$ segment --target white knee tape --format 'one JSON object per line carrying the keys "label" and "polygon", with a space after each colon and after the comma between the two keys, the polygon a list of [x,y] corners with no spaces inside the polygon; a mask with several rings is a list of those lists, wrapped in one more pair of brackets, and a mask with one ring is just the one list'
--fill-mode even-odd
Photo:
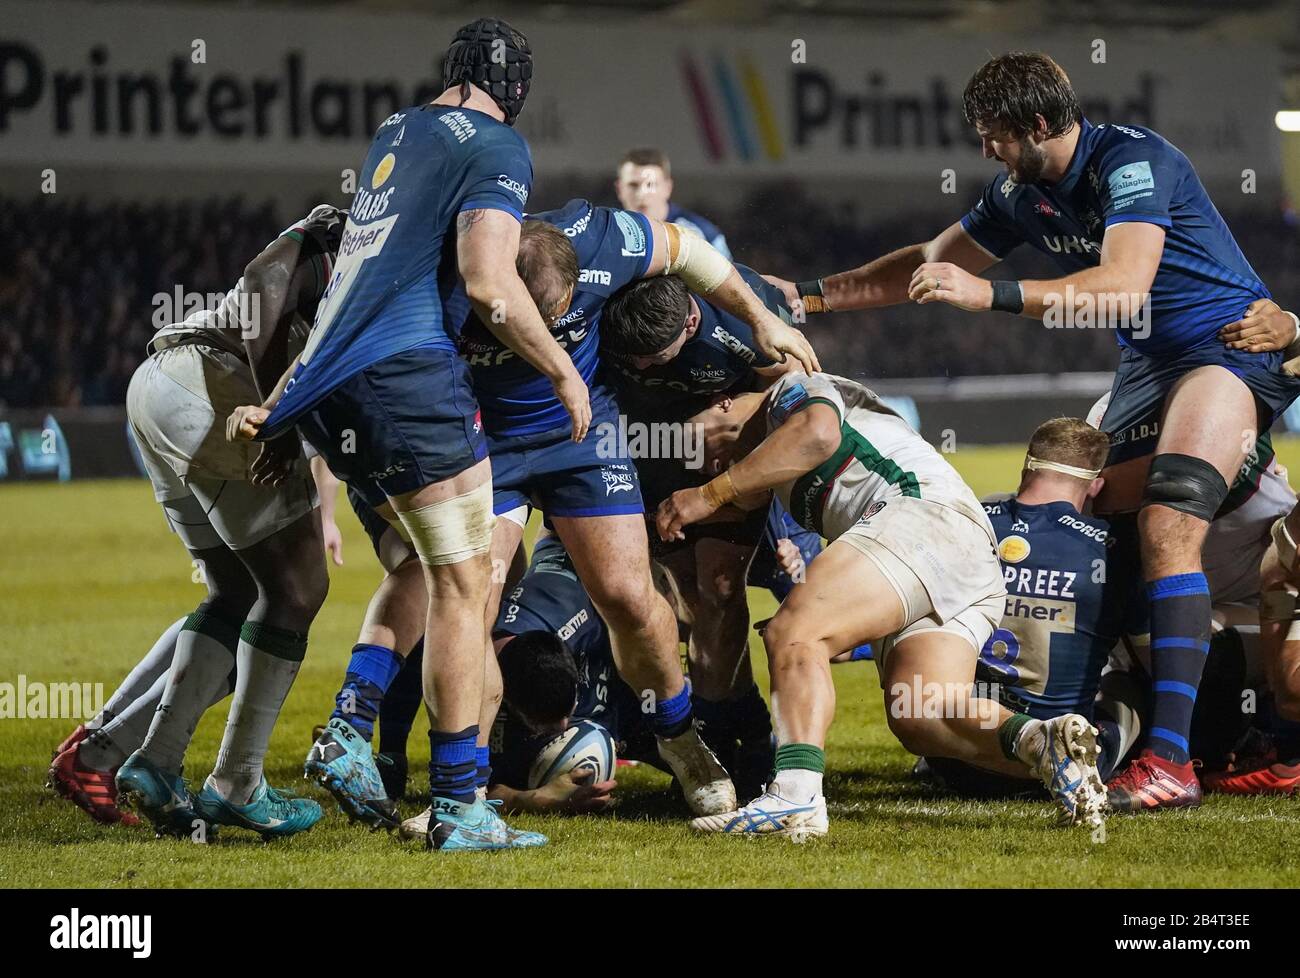
{"label": "white knee tape", "polygon": [[489,552],[494,524],[492,509],[493,492],[490,481],[466,493],[398,515],[422,563],[429,566],[453,564]]}
{"label": "white knee tape", "polygon": [[1286,517],[1281,517],[1273,525],[1271,531],[1272,539],[1277,549],[1279,560],[1283,568],[1289,572],[1294,571],[1297,552],[1297,547],[1286,526]]}

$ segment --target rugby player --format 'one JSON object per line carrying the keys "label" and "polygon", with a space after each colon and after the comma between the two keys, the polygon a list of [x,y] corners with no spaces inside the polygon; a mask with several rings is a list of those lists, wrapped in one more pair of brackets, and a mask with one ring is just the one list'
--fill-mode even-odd
{"label": "rugby player", "polygon": [[[1210,597],[1200,558],[1206,530],[1255,439],[1241,434],[1265,431],[1300,392],[1300,381],[1282,371],[1283,354],[1224,346],[1219,333],[1269,292],[1245,259],[1185,155],[1154,131],[1135,125],[1094,125],[1084,118],[1068,77],[1044,54],[1014,53],[992,59],[974,74],[963,95],[965,116],[978,132],[985,156],[1005,163],[1008,173],[992,180],[971,212],[930,241],[902,248],[857,269],[787,289],[802,294],[808,311],[856,309],[905,301],[944,302],[968,311],[998,310],[1073,325],[1093,315],[1097,324],[1116,326],[1122,356],[1104,426],[1113,444],[1096,510],[1107,516],[1117,537],[1140,535],[1141,568],[1151,602],[1154,709],[1144,751],[1112,782],[1110,804],[1120,812],[1195,805],[1201,794],[1188,752],[1190,722],[1210,636]],[[1024,242],[1053,258],[1064,276],[1053,280],[990,281],[978,275]]]}
{"label": "rugby player", "polygon": [[[634,688],[653,694],[655,724],[663,756],[682,785],[692,812],[721,811],[734,806],[733,785],[696,732],[690,696],[677,656],[676,627],[670,607],[654,587],[649,568],[648,545],[636,470],[617,440],[607,436],[573,444],[566,415],[540,374],[509,351],[479,317],[465,322],[458,344],[471,370],[491,453],[496,521],[491,550],[494,566],[507,567],[518,549],[531,504],[542,509],[560,537],[609,630],[621,676]],[[530,216],[530,249],[519,257],[527,287],[592,391],[593,419],[603,433],[618,429],[618,408],[608,387],[598,377],[601,315],[608,296],[626,283],[640,277],[679,273],[751,325],[758,344],[772,356],[816,362],[806,340],[769,311],[730,264],[696,236],[639,215],[575,200],[558,210]],[[486,770],[486,736],[500,688],[490,669],[480,724],[479,770]],[[505,577],[496,574],[487,607],[494,613]],[[577,286],[556,272],[571,262]],[[377,770],[369,783],[380,783]]]}
{"label": "rugby player", "polygon": [[[290,835],[311,827],[322,815],[315,801],[287,798],[266,784],[262,769],[271,730],[305,655],[308,629],[328,590],[316,498],[298,438],[292,434],[259,446],[227,443],[223,423],[232,409],[267,392],[304,338],[329,279],[343,224],[339,210],[323,204],[275,240],[253,261],[220,306],[159,330],[150,343],[150,355],[133,376],[127,397],[128,417],[153,488],[171,526],[202,571],[209,595],[181,625],[170,658],[157,645],[138,669],[141,688],[151,673],[160,698],[140,748],[122,759],[145,704],[55,759],[51,781],[75,800],[98,802],[101,816],[110,800],[88,783],[87,770],[116,768],[115,788],[146,815],[159,833],[190,837],[198,824],[240,826],[268,836]],[[232,689],[234,696],[216,765],[196,798],[181,778],[184,755],[202,712]]]}
{"label": "rugby player", "polygon": [[676,224],[697,234],[728,259],[732,256],[724,235],[713,222],[672,202],[673,183],[669,158],[663,151],[655,148],[641,148],[628,151],[620,161],[614,185],[618,201],[623,209],[639,213],[654,221]]}
{"label": "rugby player", "polygon": [[[1130,749],[1139,729],[1132,696],[1107,697],[1101,705],[1095,703],[1111,650],[1130,630],[1135,601],[1116,590],[1134,585],[1107,574],[1108,525],[1103,519],[1085,514],[1086,504],[1102,490],[1100,472],[1109,451],[1108,437],[1081,418],[1056,418],[1039,425],[1030,440],[1018,490],[1013,497],[983,503],[996,535],[1007,595],[1001,624],[984,644],[976,669],[977,691],[1013,711],[1042,720],[1076,713],[1098,727],[1098,772],[1104,780]],[[1030,778],[995,773],[963,761],[935,757],[918,764],[918,772],[927,771],[945,787],[961,794],[983,796],[1040,792],[1041,784]]]}
{"label": "rugby player", "polygon": [[1005,773],[1031,771],[1043,781],[1069,821],[1098,827],[1104,817],[1105,791],[1097,770],[1097,732],[1077,713],[1040,720],[972,696],[978,654],[1001,621],[1006,593],[988,518],[968,487],[941,456],[869,390],[845,378],[787,373],[768,392],[725,397],[692,419],[704,427],[709,471],[721,473],[705,486],[678,490],[658,508],[657,525],[661,539],[680,538],[684,529],[736,501],[749,506],[774,490],[797,521],[832,541],[765,628],[777,738],[776,775],[761,798],[734,812],[694,820],[698,830],[735,834],[785,833],[797,840],[829,831],[822,786],[825,736],[835,707],[829,660],[843,650],[871,640],[879,665],[891,731],[915,754],[952,757]]}
{"label": "rugby player", "polygon": [[[501,20],[482,18],[458,30],[443,63],[443,92],[431,102],[396,112],[379,128],[362,168],[335,274],[300,360],[273,398],[230,419],[238,437],[273,437],[295,425],[337,476],[350,484],[365,481],[370,503],[401,526],[419,556],[427,588],[424,693],[431,712],[431,791],[435,816],[428,838],[429,849],[487,849],[542,845],[544,835],[511,832],[474,791],[475,752],[487,648],[484,614],[490,580],[491,476],[483,430],[467,371],[449,332],[471,306],[549,381],[572,421],[572,438],[583,439],[591,416],[586,384],[547,330],[515,269],[520,221],[533,178],[529,149],[512,127],[524,105],[532,77],[532,55],[526,37]],[[336,712],[305,764],[306,773],[326,786],[349,813],[378,825],[396,825],[391,804],[356,808],[356,784],[372,773],[369,744],[349,719],[370,718],[403,657],[392,645],[375,642],[356,646]]]}

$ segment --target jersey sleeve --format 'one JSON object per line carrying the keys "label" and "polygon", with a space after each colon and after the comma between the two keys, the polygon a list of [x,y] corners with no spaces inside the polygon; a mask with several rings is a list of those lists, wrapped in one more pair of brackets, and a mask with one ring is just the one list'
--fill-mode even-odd
{"label": "jersey sleeve", "polygon": [[997,178],[987,185],[980,199],[961,220],[961,226],[982,249],[1000,260],[1024,240],[1021,233],[1015,225],[1006,202],[1008,195],[1004,193],[1009,179]]}
{"label": "jersey sleeve", "polygon": [[526,146],[521,140],[499,139],[479,151],[470,163],[470,170],[465,183],[466,191],[458,210],[493,209],[506,211],[522,222],[533,178],[532,162]]}
{"label": "jersey sleeve", "polygon": [[652,230],[648,219],[639,213],[611,208],[598,208],[605,219],[605,226],[600,245],[600,266],[610,271],[613,278],[611,292],[644,276],[653,256],[654,247]]}
{"label": "jersey sleeve", "polygon": [[814,374],[793,373],[782,376],[772,388],[768,396],[768,420],[770,429],[780,426],[794,415],[817,403],[829,404],[835,409],[842,422],[846,412],[846,406],[840,393],[825,374]]}
{"label": "jersey sleeve", "polygon": [[1096,166],[1104,223],[1106,227],[1125,222],[1139,222],[1155,224],[1167,228],[1173,227],[1170,209],[1172,197],[1187,163],[1173,147],[1154,136],[1139,138],[1117,132],[1117,136],[1099,155]]}

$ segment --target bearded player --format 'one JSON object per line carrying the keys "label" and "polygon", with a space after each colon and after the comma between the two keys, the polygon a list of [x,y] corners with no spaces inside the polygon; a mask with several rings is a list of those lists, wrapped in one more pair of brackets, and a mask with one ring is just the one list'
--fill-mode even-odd
{"label": "bearded player", "polygon": [[[1209,525],[1253,442],[1300,393],[1300,381],[1281,371],[1282,354],[1225,348],[1219,332],[1268,294],[1208,196],[1187,157],[1157,133],[1140,126],[1089,123],[1063,70],[1047,55],[1014,53],[990,60],[975,73],[963,94],[965,116],[979,134],[985,156],[1005,163],[1008,175],[993,179],[972,211],[930,241],[906,247],[853,270],[788,289],[804,294],[808,309],[855,309],[901,302],[944,302],[968,311],[1000,310],[1060,324],[1077,324],[1093,311],[1116,329],[1122,356],[1103,426],[1113,441],[1096,510],[1107,517],[1117,537],[1140,537],[1141,570],[1151,604],[1154,709],[1144,751],[1110,784],[1110,803],[1121,812],[1196,805],[1202,793],[1187,750],[1191,719],[1210,638],[1211,601],[1199,554]],[[977,276],[1024,242],[1053,258],[1064,276],[1053,280],[991,281]]]}
{"label": "bearded player", "polygon": [[765,629],[777,739],[776,775],[762,796],[737,811],[692,822],[699,830],[732,834],[786,834],[798,839],[828,832],[823,784],[825,738],[836,703],[829,662],[836,654],[870,640],[876,652],[891,730],[911,753],[950,757],[1003,773],[1031,772],[1042,779],[1070,822],[1099,827],[1104,816],[1105,792],[1097,770],[1097,733],[1083,716],[1070,714],[1040,721],[972,695],[978,654],[1002,618],[1005,593],[992,528],[978,500],[946,461],[870,391],[847,379],[820,374],[787,374],[766,393],[725,398],[693,419],[704,426],[708,464],[720,474],[705,486],[680,490],[658,508],[659,536],[672,540],[725,505],[762,506],[773,489],[798,522],[832,541]]}

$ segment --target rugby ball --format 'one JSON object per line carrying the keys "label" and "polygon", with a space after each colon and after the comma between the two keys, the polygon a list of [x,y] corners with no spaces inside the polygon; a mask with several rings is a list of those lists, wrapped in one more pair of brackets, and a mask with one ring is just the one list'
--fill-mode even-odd
{"label": "rugby ball", "polygon": [[537,788],[560,776],[576,769],[594,771],[596,782],[610,779],[615,768],[616,758],[615,744],[609,732],[602,725],[590,720],[580,720],[543,745],[530,766],[528,777],[528,789]]}

